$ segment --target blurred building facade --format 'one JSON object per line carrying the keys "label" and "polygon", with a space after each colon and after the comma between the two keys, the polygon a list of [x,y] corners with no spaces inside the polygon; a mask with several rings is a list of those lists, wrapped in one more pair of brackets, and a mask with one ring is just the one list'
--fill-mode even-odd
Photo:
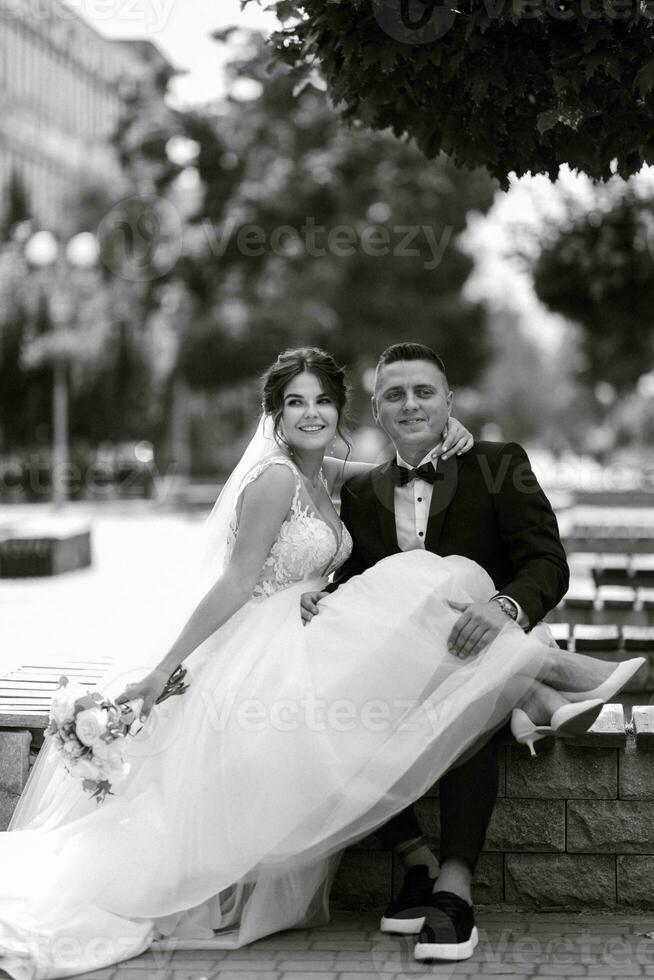
{"label": "blurred building facade", "polygon": [[119,171],[108,141],[116,125],[123,97],[149,84],[158,71],[175,71],[153,42],[112,40],[104,37],[61,0],[0,0],[0,194],[6,187],[12,171],[18,172],[26,186],[36,222],[55,231],[65,223],[67,203],[72,190],[88,177],[112,178]]}

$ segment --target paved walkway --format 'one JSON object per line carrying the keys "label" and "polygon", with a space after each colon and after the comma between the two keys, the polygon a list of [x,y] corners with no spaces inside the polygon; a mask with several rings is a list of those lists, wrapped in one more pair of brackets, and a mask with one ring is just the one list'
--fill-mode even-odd
{"label": "paved walkway", "polygon": [[[72,505],[65,510],[65,515],[88,519],[92,528],[92,567],[51,577],[0,580],[0,674],[24,663],[35,662],[44,665],[62,660],[108,657],[114,660],[139,661],[142,651],[151,650],[161,624],[168,611],[172,616],[181,581],[202,531],[203,515],[199,513],[170,513],[150,503],[135,502],[121,506]],[[0,507],[0,524],[49,515],[53,510],[46,506]]]}
{"label": "paved walkway", "polygon": [[482,912],[478,917],[481,941],[473,958],[463,963],[419,964],[414,961],[412,940],[381,935],[376,929],[374,918],[337,913],[329,926],[319,929],[282,933],[238,951],[214,952],[207,950],[147,953],[119,967],[86,974],[86,980],[263,980],[406,980],[427,980],[431,977],[475,977],[479,980],[505,975],[515,978],[545,977],[576,978],[654,977],[654,941],[642,934],[654,928],[654,912],[635,915],[549,913]]}

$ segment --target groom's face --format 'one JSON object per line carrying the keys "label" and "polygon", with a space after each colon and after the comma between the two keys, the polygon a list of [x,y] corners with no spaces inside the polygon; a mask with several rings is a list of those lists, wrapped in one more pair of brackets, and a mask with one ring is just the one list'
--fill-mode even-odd
{"label": "groom's face", "polygon": [[448,388],[446,379],[436,365],[428,361],[419,360],[397,361],[383,366],[378,371],[373,399],[373,413],[376,421],[392,441],[401,456],[409,462],[414,463],[423,457],[440,441],[451,411],[453,393]]}

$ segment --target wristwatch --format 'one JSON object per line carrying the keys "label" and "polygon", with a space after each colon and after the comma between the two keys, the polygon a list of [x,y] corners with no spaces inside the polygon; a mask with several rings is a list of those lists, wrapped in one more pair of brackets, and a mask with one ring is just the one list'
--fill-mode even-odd
{"label": "wristwatch", "polygon": [[517,621],[518,617],[518,611],[516,606],[512,600],[504,596],[499,595],[493,597],[490,601],[496,602],[507,616],[509,616],[513,621]]}

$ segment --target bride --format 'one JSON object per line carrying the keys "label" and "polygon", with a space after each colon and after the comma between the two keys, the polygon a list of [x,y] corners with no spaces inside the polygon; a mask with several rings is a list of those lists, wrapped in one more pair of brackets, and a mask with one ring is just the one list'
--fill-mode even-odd
{"label": "bride", "polygon": [[[136,956],[162,937],[208,938],[226,948],[236,948],[278,930],[327,922],[329,890],[341,851],[421,796],[455,761],[504,723],[512,709],[555,680],[561,652],[510,622],[479,656],[464,661],[448,653],[447,638],[458,615],[446,601],[486,601],[496,591],[486,571],[468,558],[412,551],[388,557],[323,600],[320,614],[305,628],[300,615],[300,595],[324,588],[329,574],[347,558],[353,544],[330,501],[339,483],[363,465],[325,458],[326,449],[340,431],[348,401],[343,373],[330,356],[312,347],[282,354],[263,377],[263,417],[253,441],[225,487],[207,525],[208,565],[203,571],[190,615],[167,653],[142,680],[122,691],[118,701],[142,699],[143,730],[124,742],[130,773],[103,805],[97,807],[45,746],[7,833],[0,835],[0,968],[16,980],[70,976]],[[610,664],[576,656],[578,691],[605,681]],[[155,704],[172,671],[183,662],[188,670],[186,693]]]}

